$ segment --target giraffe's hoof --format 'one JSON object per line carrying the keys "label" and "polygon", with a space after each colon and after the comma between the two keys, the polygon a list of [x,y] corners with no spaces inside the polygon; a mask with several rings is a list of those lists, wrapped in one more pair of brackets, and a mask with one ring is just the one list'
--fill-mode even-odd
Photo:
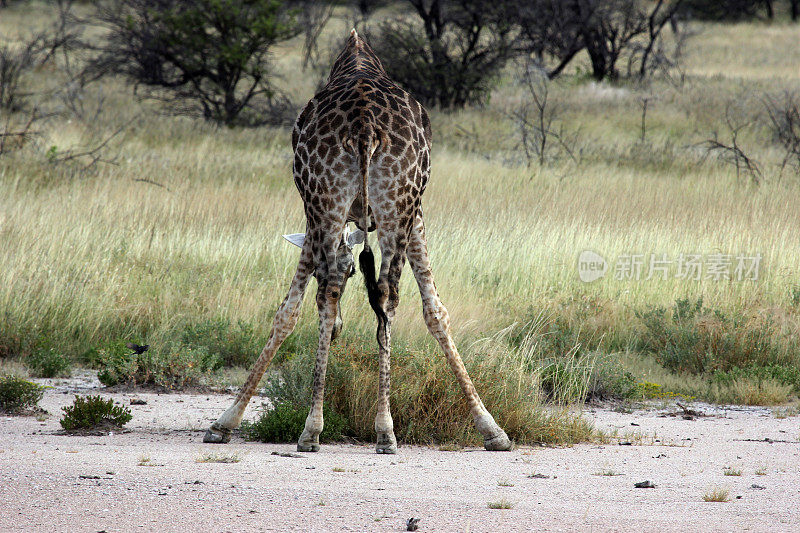
{"label": "giraffe's hoof", "polygon": [[491,438],[485,439],[484,444],[486,450],[491,451],[508,451],[512,449],[512,444],[510,440],[504,431],[500,429],[500,433]]}
{"label": "giraffe's hoof", "polygon": [[216,443],[221,444],[228,443],[231,439],[231,430],[224,428],[216,427],[212,425],[212,427],[208,429],[204,436],[203,441],[205,443]]}
{"label": "giraffe's hoof", "polygon": [[376,448],[376,453],[381,454],[397,454],[397,443],[393,432],[389,432],[387,433],[379,433],[378,436]]}
{"label": "giraffe's hoof", "polygon": [[321,449],[319,443],[311,442],[298,442],[297,451],[304,452],[317,452]]}

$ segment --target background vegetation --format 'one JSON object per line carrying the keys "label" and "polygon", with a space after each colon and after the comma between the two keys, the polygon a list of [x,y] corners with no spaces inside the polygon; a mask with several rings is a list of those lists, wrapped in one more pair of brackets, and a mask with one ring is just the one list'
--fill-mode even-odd
{"label": "background vegetation", "polygon": [[[642,77],[626,68],[599,84],[588,51],[580,48],[557,75],[558,57],[547,51],[510,56],[462,107],[431,106],[434,137],[433,175],[424,201],[437,287],[451,314],[456,339],[488,405],[519,440],[550,440],[547,427],[567,441],[577,420],[538,409],[543,402],[562,404],[588,398],[693,396],[723,402],[780,403],[800,394],[800,263],[799,174],[795,114],[800,75],[800,26],[792,22],[790,4],[776,2],[771,20],[761,9],[737,23],[681,19],[682,32],[662,34],[664,50],[687,38],[669,64]],[[25,361],[34,375],[64,375],[73,364],[98,368],[106,383],[149,383],[168,388],[238,382],[230,367],[246,367],[257,355],[295,267],[298,252],[280,237],[303,228],[302,206],[291,179],[291,149],[286,125],[245,127],[220,115],[174,116],[174,107],[115,73],[91,79],[85,71],[107,31],[75,22],[92,15],[92,5],[73,6],[70,24],[60,22],[52,3],[14,2],[0,11],[0,73],[36,39],[15,79],[14,105],[0,106],[0,359]],[[463,439],[458,398],[438,349],[423,325],[413,277],[405,272],[395,327],[395,409],[398,434],[411,441]],[[357,436],[370,433],[374,403],[373,318],[359,284],[352,284],[342,303],[347,333],[332,356],[329,402]],[[616,279],[613,269],[592,284],[579,281],[576,259],[582,250],[593,250],[613,265],[619,257],[634,254],[699,254],[762,255],[758,280],[678,279],[674,263],[667,279]],[[269,45],[269,87],[300,106],[313,94],[321,70],[359,12],[342,5],[332,10],[311,51],[305,34]],[[285,377],[311,374],[309,355],[317,344],[313,297],[306,299],[298,328],[279,352]],[[402,3],[367,11],[372,32],[402,12],[410,25],[419,23]],[[122,348],[127,340],[151,345],[150,351],[136,358]],[[302,405],[304,392],[284,398]]]}

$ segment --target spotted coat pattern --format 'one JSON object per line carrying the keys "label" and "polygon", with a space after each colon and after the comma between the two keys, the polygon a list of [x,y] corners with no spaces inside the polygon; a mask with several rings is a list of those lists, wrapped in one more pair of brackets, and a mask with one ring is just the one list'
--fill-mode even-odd
{"label": "spotted coat pattern", "polygon": [[431,123],[424,108],[388,77],[381,63],[368,44],[353,31],[333,66],[326,86],[310,100],[297,119],[292,135],[294,180],[305,207],[306,235],[296,272],[287,295],[276,314],[271,335],[234,404],[207,430],[205,442],[228,442],[231,430],[239,425],[251,397],[277,349],[295,327],[304,293],[311,275],[317,277],[317,305],[321,324],[312,391],[312,405],[297,447],[302,451],[318,451],[323,422],[322,406],[329,345],[340,329],[338,304],[348,279],[355,272],[351,249],[346,239],[346,225],[351,222],[366,232],[365,250],[369,250],[369,232],[375,231],[381,251],[381,263],[377,280],[378,304],[388,318],[385,326],[378,328],[379,354],[379,381],[378,410],[375,423],[378,453],[394,453],[397,447],[389,405],[391,324],[399,300],[398,287],[403,266],[408,259],[421,293],[424,320],[431,334],[437,339],[463,391],[478,431],[483,435],[486,449],[503,450],[511,448],[509,439],[483,405],[466,370],[450,334],[449,316],[436,290],[428,256],[421,202],[430,174]]}

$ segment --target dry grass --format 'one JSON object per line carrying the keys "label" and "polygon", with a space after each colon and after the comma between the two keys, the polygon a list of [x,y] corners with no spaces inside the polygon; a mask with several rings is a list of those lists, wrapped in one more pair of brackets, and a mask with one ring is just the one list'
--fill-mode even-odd
{"label": "dry grass", "polygon": [[514,503],[509,500],[505,498],[501,498],[501,499],[488,502],[487,506],[490,509],[510,509],[514,507]]}
{"label": "dry grass", "polygon": [[206,452],[198,456],[194,461],[198,463],[220,463],[227,464],[240,462],[241,458],[238,453],[228,453]]}
{"label": "dry grass", "polygon": [[730,496],[729,489],[716,487],[706,492],[703,496],[703,501],[708,502],[726,502],[730,501]]}
{"label": "dry grass", "polygon": [[[695,145],[722,128],[728,99],[756,107],[759,94],[795,87],[800,75],[798,51],[787,44],[800,41],[800,25],[739,24],[704,27],[689,49],[686,83],[678,88],[660,80],[650,87],[596,85],[571,75],[554,84],[551,95],[561,106],[565,128],[580,132],[581,165],[561,161],[534,170],[510,161],[514,140],[504,112],[521,99],[521,91],[508,82],[496,91],[488,108],[431,114],[435,138],[432,178],[424,199],[429,242],[438,289],[451,314],[454,335],[488,405],[513,430],[531,440],[585,438],[589,433],[583,426],[561,431],[552,424],[578,424],[573,417],[542,411],[540,396],[526,400],[524,409],[506,399],[510,389],[535,393],[539,378],[522,370],[538,360],[496,338],[497,332],[543,317],[546,323],[562,322],[583,336],[563,346],[549,343],[552,331],[541,331],[539,352],[567,360],[575,380],[566,399],[582,398],[599,352],[622,361],[637,377],[660,383],[668,390],[736,403],[781,403],[795,394],[788,385],[764,381],[712,386],[702,377],[670,374],[634,350],[642,329],[635,311],[651,305],[670,306],[676,299],[702,296],[707,306],[752,318],[768,315],[776,321],[775,340],[789,364],[799,364],[788,342],[800,336],[800,310],[791,299],[792,280],[800,279],[797,204],[800,179],[777,175],[780,156],[762,127],[743,133],[742,142],[763,167],[765,180],[758,189],[716,161],[705,161]],[[29,354],[43,338],[53,340],[73,359],[105,340],[146,337],[155,346],[179,334],[181,325],[217,318],[246,321],[265,334],[294,270],[298,252],[280,236],[303,229],[302,205],[292,180],[289,132],[279,129],[221,129],[198,121],[161,115],[151,103],[140,103],[120,80],[107,80],[102,89],[108,99],[98,121],[88,124],[63,113],[51,119],[37,144],[0,159],[0,306],[3,323],[0,354]],[[575,267],[579,252],[591,248],[611,261],[624,254],[762,254],[759,282],[667,279],[616,280],[612,273],[590,285],[579,281]],[[430,358],[415,380],[396,380],[396,396],[412,399],[437,395],[447,372],[422,322],[415,281],[405,272],[392,337],[415,353],[409,365]],[[52,166],[43,154],[48,149],[90,145],[129,121],[133,122],[115,148],[119,164],[88,173],[67,165]],[[341,302],[347,330],[371,343],[357,346],[358,356],[373,357],[374,320],[358,283],[353,283]],[[291,42],[275,57],[285,85],[300,102],[311,95],[311,76],[298,76],[299,46]],[[462,408],[454,387],[437,396],[447,401],[432,406],[420,401],[396,401],[395,412],[407,411],[409,421],[420,420],[420,410],[438,415]],[[350,394],[356,385],[367,392],[348,402],[354,412],[368,413],[373,406],[375,374],[367,364],[337,395]],[[315,345],[316,320],[313,282],[303,308],[292,353]],[[31,19],[21,6],[4,12],[0,35],[12,36]],[[658,94],[648,115],[647,142],[639,143],[640,96]],[[34,89],[59,85],[62,75],[58,70],[35,74],[29,81]],[[99,95],[97,85],[84,96],[90,101]],[[364,415],[364,431],[372,432],[370,416]]]}

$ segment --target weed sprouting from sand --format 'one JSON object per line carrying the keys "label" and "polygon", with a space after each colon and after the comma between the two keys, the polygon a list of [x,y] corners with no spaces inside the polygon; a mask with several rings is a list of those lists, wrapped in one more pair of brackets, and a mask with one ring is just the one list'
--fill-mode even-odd
{"label": "weed sprouting from sand", "polygon": [[741,476],[742,474],[742,470],[734,467],[725,467],[723,470],[723,474],[726,476]]}
{"label": "weed sprouting from sand", "polygon": [[703,501],[708,502],[726,502],[730,501],[730,496],[729,489],[725,488],[716,487],[704,493],[703,497]]}
{"label": "weed sprouting from sand", "polygon": [[509,500],[505,498],[501,498],[497,500],[489,501],[487,505],[489,509],[509,509],[513,508],[514,504]]}
{"label": "weed sprouting from sand", "polygon": [[604,476],[608,477],[621,476],[625,474],[623,474],[618,472],[611,469],[605,468],[601,470],[594,473],[593,474],[593,475],[598,476]]}
{"label": "weed sprouting from sand", "polygon": [[234,452],[230,453],[214,452],[205,452],[198,456],[194,461],[198,463],[220,463],[227,464],[240,462],[241,458],[238,453]]}
{"label": "weed sprouting from sand", "polygon": [[513,487],[516,485],[507,479],[502,479],[498,480],[497,485],[503,487]]}

